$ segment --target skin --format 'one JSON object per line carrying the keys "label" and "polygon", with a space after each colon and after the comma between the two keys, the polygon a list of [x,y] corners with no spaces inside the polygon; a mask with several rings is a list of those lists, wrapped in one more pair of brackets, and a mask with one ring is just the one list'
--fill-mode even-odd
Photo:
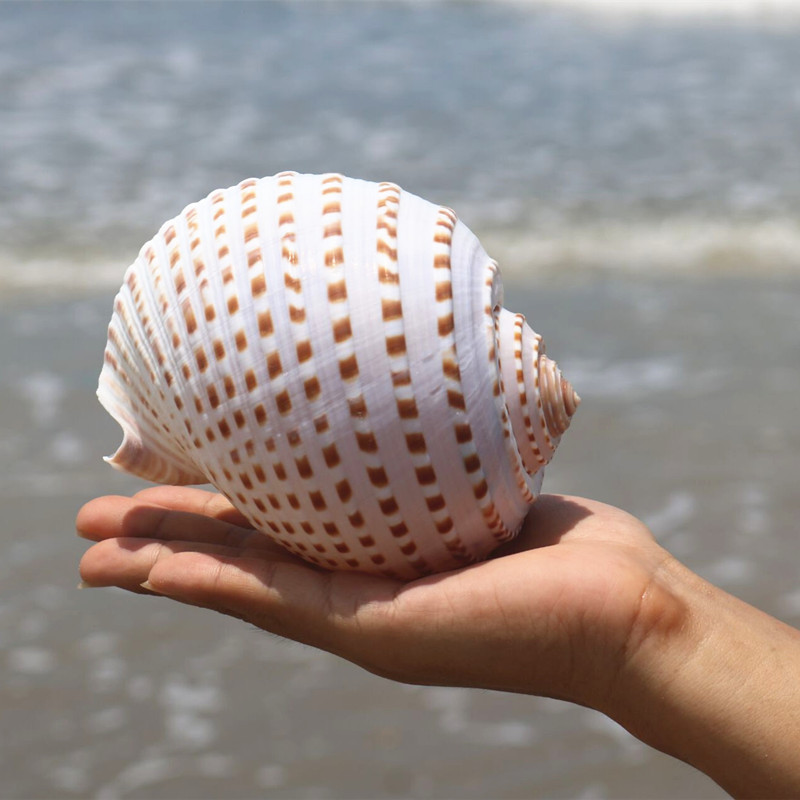
{"label": "skin", "polygon": [[700,579],[659,546],[643,523],[617,508],[579,497],[540,496],[518,537],[486,562],[407,583],[351,572],[328,572],[295,558],[250,527],[222,495],[181,487],[156,487],[131,497],[99,497],[82,508],[76,522],[79,535],[95,542],[82,558],[80,570],[85,586],[116,586],[138,593],[155,594],[236,617],[274,633],[329,651],[385,678],[409,683],[475,687],[555,697],[595,708],[613,718],[641,740],[696,767],[736,797],[800,797],[800,633]]}

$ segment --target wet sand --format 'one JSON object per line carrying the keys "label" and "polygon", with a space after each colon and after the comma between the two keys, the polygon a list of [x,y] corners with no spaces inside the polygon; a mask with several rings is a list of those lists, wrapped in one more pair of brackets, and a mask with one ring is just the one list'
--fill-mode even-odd
{"label": "wet sand", "polygon": [[[4,733],[0,745],[0,794],[5,798],[74,797],[218,798],[515,798],[530,797],[689,798],[726,796],[715,785],[689,767],[646,748],[599,714],[556,701],[469,690],[401,686],[376,678],[334,657],[271,637],[229,618],[113,590],[77,591],[77,564],[85,545],[73,536],[73,516],[82,502],[99,493],[132,493],[144,484],[114,472],[100,460],[118,443],[118,429],[93,398],[113,295],[40,302],[22,294],[0,306],[0,496],[5,524],[0,531],[0,701]],[[507,282],[507,306],[525,313],[584,400],[545,480],[545,490],[586,495],[622,506],[647,521],[661,541],[690,567],[735,594],[792,624],[800,624],[800,583],[798,579],[800,438],[797,416],[800,387],[800,280],[768,278],[671,282],[629,280],[618,276],[527,285]]]}

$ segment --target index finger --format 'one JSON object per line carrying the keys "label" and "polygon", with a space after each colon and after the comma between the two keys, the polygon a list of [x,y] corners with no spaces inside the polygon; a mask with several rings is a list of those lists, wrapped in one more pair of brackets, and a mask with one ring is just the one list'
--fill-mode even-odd
{"label": "index finger", "polygon": [[235,548],[252,547],[259,549],[273,549],[277,547],[269,537],[249,528],[245,528],[214,517],[185,511],[145,502],[137,497],[107,496],[97,498],[85,504],[78,513],[76,521],[76,530],[81,537],[95,541],[118,538],[152,539],[222,545]]}
{"label": "index finger", "polygon": [[203,515],[224,521],[241,527],[252,528],[251,524],[230,502],[225,496],[217,492],[213,492],[185,486],[166,486],[162,485],[147,488],[136,493],[133,498],[147,503],[185,512]]}

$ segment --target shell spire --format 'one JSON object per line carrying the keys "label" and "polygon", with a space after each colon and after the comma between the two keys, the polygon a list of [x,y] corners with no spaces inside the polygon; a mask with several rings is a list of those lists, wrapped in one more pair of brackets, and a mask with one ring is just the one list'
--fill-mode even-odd
{"label": "shell spire", "polygon": [[501,308],[497,313],[497,332],[500,366],[503,379],[504,398],[518,449],[528,474],[532,476],[540,472],[552,457],[562,435],[567,428],[580,402],[580,398],[567,380],[563,377],[557,363],[546,356],[542,337],[534,332],[527,324],[524,316]]}
{"label": "shell spire", "polygon": [[560,437],[570,425],[571,419],[580,403],[580,398],[568,380],[563,377],[556,362],[542,354],[539,359],[538,368],[543,411],[546,425],[549,432],[553,437]]}

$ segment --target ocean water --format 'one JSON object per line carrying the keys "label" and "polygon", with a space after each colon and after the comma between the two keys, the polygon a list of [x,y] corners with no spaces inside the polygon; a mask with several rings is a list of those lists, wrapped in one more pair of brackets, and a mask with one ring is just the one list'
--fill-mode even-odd
{"label": "ocean water", "polygon": [[[606,269],[649,273],[799,270],[800,153],[796,133],[800,126],[800,15],[788,13],[793,3],[682,4],[704,13],[659,15],[621,13],[630,3],[321,3],[84,3],[67,1],[56,3],[3,3],[0,18],[0,288],[112,286],[161,222],[215,188],[288,169],[311,172],[340,171],[355,177],[392,180],[411,191],[451,207],[479,234],[506,271],[521,274]],[[650,0],[644,9],[682,7]]]}
{"label": "ocean water", "polygon": [[271,637],[228,618],[114,590],[76,591],[82,543],[72,534],[75,511],[93,495],[134,492],[145,484],[114,472],[101,459],[118,445],[120,431],[94,398],[114,293],[125,268],[163,220],[216,187],[289,168],[389,180],[455,209],[502,264],[508,306],[527,315],[584,400],[545,480],[545,490],[586,495],[623,507],[645,520],[665,546],[701,575],[793,625],[800,625],[797,549],[800,367],[800,88],[800,24],[795,3],[783,2],[621,3],[597,0],[550,3],[132,3],[0,3],[0,510],[0,798],[341,798],[716,798],[725,794],[695,770],[647,748],[597,713],[556,701],[477,691],[391,684],[328,655]]}
{"label": "ocean water", "polygon": [[[24,296],[0,313],[0,587],[0,796],[12,800],[35,798],[371,798],[660,798],[666,800],[724,797],[724,793],[690,767],[652,751],[597,713],[556,701],[470,690],[404,686],[376,678],[334,657],[271,637],[229,618],[111,589],[76,590],[78,561],[86,545],[72,533],[74,515],[81,503],[98,494],[134,492],[145,484],[114,472],[101,459],[119,443],[118,427],[93,399],[113,292],[44,303]],[[562,286],[512,281],[507,290],[519,309],[545,334],[549,349],[581,392],[583,402],[545,478],[545,490],[589,496],[622,506],[646,521],[668,550],[709,580],[791,624],[800,625],[800,582],[797,571],[800,453],[797,419],[800,285],[784,278],[675,281],[600,277]]]}

